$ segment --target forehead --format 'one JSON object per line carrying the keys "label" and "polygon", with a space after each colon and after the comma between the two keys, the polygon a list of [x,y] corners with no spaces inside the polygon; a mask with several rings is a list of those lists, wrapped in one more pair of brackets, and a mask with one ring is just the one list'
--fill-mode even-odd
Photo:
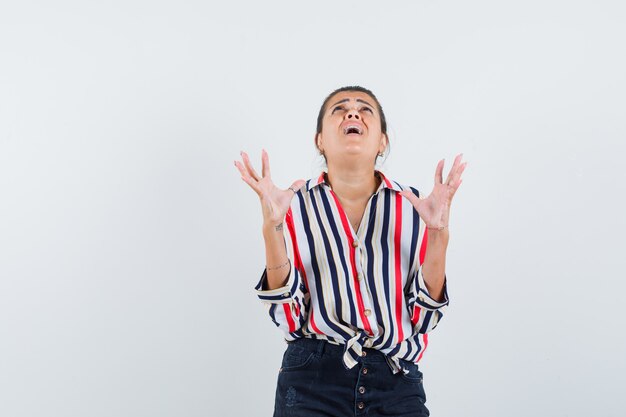
{"label": "forehead", "polygon": [[348,99],[348,102],[353,103],[358,99],[362,100],[368,103],[372,106],[376,105],[375,101],[369,94],[357,91],[343,91],[345,92],[340,92],[331,97],[328,101],[327,105],[329,107],[342,100]]}

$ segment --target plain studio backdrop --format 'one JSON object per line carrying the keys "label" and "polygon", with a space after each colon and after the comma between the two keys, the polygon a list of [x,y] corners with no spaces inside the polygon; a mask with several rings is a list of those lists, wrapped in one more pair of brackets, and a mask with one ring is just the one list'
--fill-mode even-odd
{"label": "plain studio backdrop", "polygon": [[56,2],[4,1],[0,7],[0,411],[3,417],[271,416],[280,361],[286,344],[253,292],[265,262],[259,200],[232,165],[242,149],[248,151],[259,170],[261,148],[268,150],[275,182],[285,189],[293,180],[318,176],[322,168],[313,143],[316,115],[324,97],[336,87],[357,84],[372,89],[384,106],[390,127],[391,152],[381,169],[391,178],[430,193],[436,161],[445,157],[448,169],[455,154],[462,151],[469,165],[453,205],[447,270],[451,303],[421,362],[432,416],[623,416],[625,405],[625,216],[626,86],[625,7],[621,1],[421,1],[404,2],[182,1]]}

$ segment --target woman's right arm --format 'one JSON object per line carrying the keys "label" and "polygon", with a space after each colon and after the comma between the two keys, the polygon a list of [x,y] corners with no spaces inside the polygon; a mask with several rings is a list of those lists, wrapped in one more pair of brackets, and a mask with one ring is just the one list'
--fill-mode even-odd
{"label": "woman's right arm", "polygon": [[239,169],[242,179],[256,192],[260,199],[263,215],[263,234],[265,242],[266,258],[266,267],[255,289],[260,300],[264,303],[273,322],[291,338],[296,337],[292,334],[302,327],[307,317],[306,301],[308,297],[307,290],[300,273],[293,263],[297,256],[293,252],[294,244],[284,222],[296,190],[302,187],[306,183],[302,180],[295,181],[287,190],[281,190],[274,186],[271,180],[267,153],[263,151],[262,158],[263,168],[261,177],[256,173],[251,165],[247,153],[241,152],[243,162],[235,161],[235,165]]}
{"label": "woman's right arm", "polygon": [[287,254],[284,236],[284,220],[294,195],[294,191],[304,186],[304,180],[297,180],[287,190],[282,190],[275,186],[272,182],[267,152],[263,149],[262,156],[262,173],[260,177],[250,163],[249,157],[245,152],[241,152],[243,162],[235,161],[235,165],[238,169],[242,179],[259,195],[263,216],[263,235],[265,244],[266,260],[267,286],[264,290],[276,289],[285,285],[292,266]]}
{"label": "woman's right arm", "polygon": [[263,235],[265,244],[267,279],[267,290],[274,289],[286,285],[291,265],[290,259],[288,259],[283,231],[283,221],[278,225],[263,225]]}

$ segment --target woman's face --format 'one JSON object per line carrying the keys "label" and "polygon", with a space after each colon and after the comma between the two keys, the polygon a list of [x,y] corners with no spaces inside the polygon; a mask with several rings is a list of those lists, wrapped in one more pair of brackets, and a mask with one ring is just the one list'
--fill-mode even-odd
{"label": "woman's face", "polygon": [[387,136],[381,132],[381,121],[374,101],[368,94],[356,91],[345,91],[337,94],[330,99],[324,113],[322,131],[316,137],[317,146],[324,154],[329,165],[354,161],[354,159],[362,159],[364,163],[374,163],[378,153],[384,152],[387,144]]}

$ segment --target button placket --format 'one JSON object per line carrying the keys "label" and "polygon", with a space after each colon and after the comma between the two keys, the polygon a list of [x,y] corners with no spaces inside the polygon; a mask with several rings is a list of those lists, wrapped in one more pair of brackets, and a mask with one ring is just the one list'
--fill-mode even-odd
{"label": "button placket", "polygon": [[[354,251],[355,269],[357,281],[356,284],[356,290],[360,292],[363,305],[363,309],[360,313],[364,314],[363,321],[367,320],[371,313],[371,294],[367,285],[364,279],[363,268],[363,262],[362,247],[356,248],[360,245],[357,240],[353,240],[353,245],[356,249]],[[375,327],[373,327],[371,331],[367,332],[368,336],[373,336],[376,332]]]}
{"label": "button placket", "polygon": [[[355,406],[356,412],[363,412],[367,406],[365,402],[366,398],[365,394],[367,393],[366,384],[363,380],[365,379],[369,372],[367,366],[362,364],[359,377],[357,381],[357,388]],[[365,353],[365,351],[362,352]]]}
{"label": "button placket", "polygon": [[[361,256],[361,250],[357,249],[355,252],[355,260],[359,266],[358,265],[356,269],[357,273],[358,286],[363,300],[364,315],[369,318],[371,315],[371,306],[369,301],[371,300],[371,294],[368,286],[366,283],[363,271],[363,256]],[[352,244],[356,243],[356,239]]]}

